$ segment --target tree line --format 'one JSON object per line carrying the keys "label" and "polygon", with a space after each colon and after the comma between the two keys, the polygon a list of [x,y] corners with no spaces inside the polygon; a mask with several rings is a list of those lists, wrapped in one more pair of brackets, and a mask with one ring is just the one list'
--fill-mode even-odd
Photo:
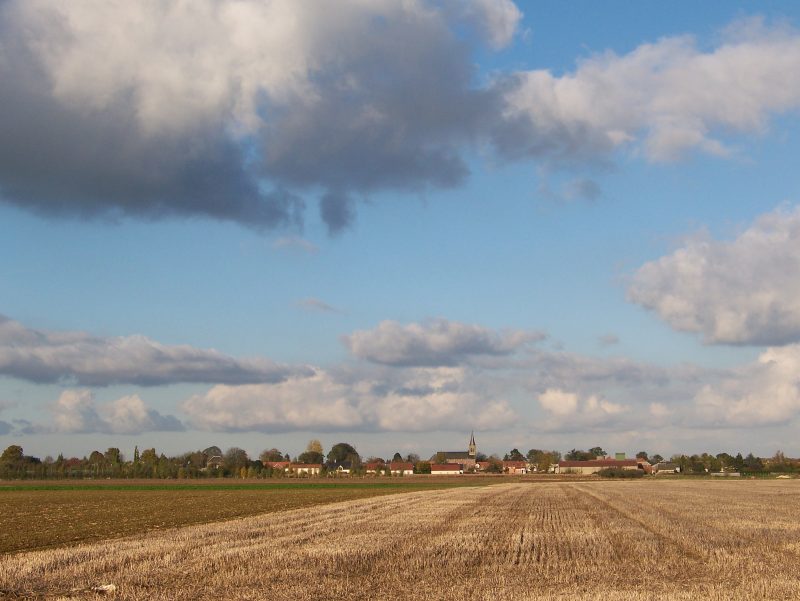
{"label": "tree line", "polygon": [[[0,479],[44,479],[131,478],[172,479],[197,478],[268,478],[292,475],[284,466],[274,464],[293,461],[297,464],[320,464],[322,475],[335,473],[341,465],[352,475],[365,475],[368,464],[374,472],[388,474],[391,460],[412,463],[414,473],[430,473],[432,462],[444,462],[444,456],[435,455],[426,461],[413,452],[404,456],[398,452],[389,460],[377,457],[362,458],[352,444],[343,441],[333,445],[326,455],[319,440],[312,439],[305,450],[292,460],[289,454],[275,448],[266,449],[252,459],[245,450],[234,446],[224,451],[216,446],[169,457],[153,448],[140,450],[136,446],[131,458],[127,460],[119,448],[111,447],[104,452],[96,450],[81,458],[64,456],[39,458],[25,454],[21,445],[10,445],[0,456]],[[752,454],[706,453],[690,455],[676,454],[668,459],[686,474],[700,474],[727,471],[754,474],[771,472],[800,473],[800,461],[787,458],[779,451],[771,458],[761,458]],[[483,472],[503,473],[503,461],[523,461],[540,472],[547,472],[551,466],[562,460],[562,453],[554,450],[531,449],[525,454],[515,448],[502,457],[478,453],[475,460],[485,462]],[[592,447],[588,451],[573,449],[563,455],[566,460],[588,460],[607,456],[601,447]],[[640,451],[635,457],[654,463],[666,460],[660,455]]]}

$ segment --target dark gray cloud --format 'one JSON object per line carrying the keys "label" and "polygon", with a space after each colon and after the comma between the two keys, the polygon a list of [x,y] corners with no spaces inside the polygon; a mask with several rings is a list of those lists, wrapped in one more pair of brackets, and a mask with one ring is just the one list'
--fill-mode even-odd
{"label": "dark gray cloud", "polygon": [[150,386],[182,382],[219,383],[243,383],[276,382],[295,376],[303,377],[312,373],[309,369],[278,364],[264,358],[236,359],[211,349],[199,349],[186,345],[164,345],[143,336],[103,338],[80,332],[43,331],[29,328],[0,315],[0,374],[39,383],[68,382],[89,386],[103,386],[122,383]]}
{"label": "dark gray cloud", "polygon": [[354,356],[379,364],[401,366],[446,366],[457,365],[473,357],[510,355],[520,350],[527,344],[543,339],[545,334],[523,330],[494,331],[480,326],[438,319],[420,323],[402,324],[392,321],[384,321],[372,330],[356,331],[342,339]]}
{"label": "dark gray cloud", "polygon": [[[135,6],[119,1],[61,5],[43,0],[6,0],[0,8],[0,199],[20,207],[51,216],[159,218],[173,216],[193,216],[235,221],[254,228],[285,227],[301,220],[304,203],[295,191],[323,190],[321,214],[333,233],[345,228],[354,218],[351,194],[387,189],[415,190],[460,184],[469,172],[460,154],[486,113],[491,95],[474,86],[473,44],[503,45],[509,43],[521,14],[509,0],[479,1],[445,7],[423,2],[341,2],[335,11],[319,11],[314,2],[215,2],[200,0],[190,8],[177,3]],[[465,25],[479,35],[462,36]]]}

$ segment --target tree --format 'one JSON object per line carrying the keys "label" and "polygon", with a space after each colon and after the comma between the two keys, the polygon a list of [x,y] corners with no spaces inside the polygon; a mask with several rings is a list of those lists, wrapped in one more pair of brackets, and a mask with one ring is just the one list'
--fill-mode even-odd
{"label": "tree", "polygon": [[275,448],[270,448],[272,449],[265,450],[260,454],[259,458],[263,463],[270,462],[283,461],[284,459],[282,452]]}
{"label": "tree", "polygon": [[507,459],[505,460],[518,461],[524,461],[526,456],[523,456],[521,452],[516,448],[514,448],[506,455]]}
{"label": "tree", "polygon": [[431,474],[431,463],[424,461],[419,461],[415,464],[414,471],[417,474]]}
{"label": "tree", "polygon": [[11,445],[5,449],[0,457],[0,462],[7,464],[20,464],[23,460],[24,456],[22,447],[18,445]]}
{"label": "tree", "polygon": [[410,453],[406,456],[405,461],[408,462],[415,464],[420,461],[420,456],[414,453]]}
{"label": "tree", "polygon": [[648,454],[646,451],[639,451],[636,455],[636,459],[647,461],[650,461]]}
{"label": "tree", "polygon": [[574,448],[570,451],[565,456],[567,460],[576,461],[586,461],[596,459],[597,455],[593,452],[596,448],[589,451],[578,450]]}
{"label": "tree", "polygon": [[594,447],[590,448],[588,452],[595,458],[603,457],[607,455],[607,454],[601,447],[597,446],[598,447]]}
{"label": "tree", "polygon": [[393,457],[392,460],[392,461],[397,462],[402,462],[403,460],[402,455],[398,452],[396,452]]}
{"label": "tree", "polygon": [[242,449],[237,447],[230,447],[225,453],[223,457],[224,466],[227,471],[235,476],[238,475],[242,467],[246,468],[250,462],[246,452]]}
{"label": "tree", "polygon": [[320,440],[312,439],[308,444],[305,452],[301,453],[298,458],[298,463],[311,464],[321,464],[324,460],[323,449]]}
{"label": "tree", "polygon": [[337,463],[345,461],[360,462],[360,458],[355,448],[348,443],[341,442],[334,445],[329,452],[327,456],[328,463]]}
{"label": "tree", "polygon": [[650,459],[651,463],[656,464],[664,461],[664,458],[659,454],[654,454]]}

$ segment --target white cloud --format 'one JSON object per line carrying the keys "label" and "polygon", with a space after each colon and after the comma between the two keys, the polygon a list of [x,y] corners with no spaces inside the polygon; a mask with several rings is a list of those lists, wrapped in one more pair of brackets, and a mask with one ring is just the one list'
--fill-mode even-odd
{"label": "white cloud", "polygon": [[542,425],[544,430],[551,430],[564,431],[607,427],[611,429],[621,430],[630,427],[632,421],[631,408],[621,404],[609,401],[600,396],[590,395],[582,400],[578,394],[555,388],[551,388],[539,395],[538,400],[540,405],[549,416]]}
{"label": "white cloud", "polygon": [[439,430],[497,429],[509,426],[517,417],[507,402],[485,397],[469,385],[462,370],[455,368],[420,368],[404,371],[402,375],[403,386],[389,386],[380,373],[365,374],[337,374],[320,370],[314,377],[267,385],[215,386],[207,392],[187,399],[182,406],[196,427],[216,431],[285,431],[300,430],[323,431],[400,431],[419,432]]}
{"label": "white cloud", "polygon": [[674,160],[692,149],[724,157],[734,151],[725,143],[725,135],[734,132],[763,132],[768,126],[769,116],[800,108],[800,35],[788,28],[765,26],[759,19],[739,23],[730,29],[725,40],[710,52],[700,50],[692,36],[671,37],[645,44],[622,56],[608,52],[582,60],[574,72],[557,77],[547,70],[525,71],[500,78],[497,85],[504,90],[504,123],[495,136],[500,153],[513,157],[533,156],[557,163],[609,158],[616,149],[632,145],[654,161]]}
{"label": "white cloud", "polygon": [[706,237],[693,239],[670,255],[644,265],[634,274],[628,292],[629,299],[655,312],[676,330],[701,333],[706,343],[733,344],[778,345],[800,340],[800,207],[792,210],[780,210],[764,215],[733,241],[716,241]]}
{"label": "white cloud", "polygon": [[200,349],[185,345],[165,345],[140,335],[104,338],[77,331],[47,331],[28,328],[17,322],[0,315],[0,374],[39,383],[73,381],[81,385],[102,386],[118,383],[129,383],[147,386],[182,382],[225,383],[269,382],[282,380],[288,377],[311,373],[307,368],[282,365],[263,358],[239,359],[230,357],[212,349]]}
{"label": "white cloud", "polygon": [[522,330],[495,331],[481,326],[450,321],[441,318],[421,323],[412,323],[404,325],[394,321],[383,321],[375,329],[357,331],[343,338],[344,343],[356,357],[380,364],[403,366],[442,366],[455,365],[477,356],[496,356],[509,355],[520,350],[527,344],[545,338],[543,333]]}
{"label": "white cloud", "polygon": [[106,404],[97,405],[92,392],[85,389],[73,389],[62,392],[52,408],[55,424],[54,431],[68,433],[94,433],[137,434],[150,431],[168,431],[183,430],[183,426],[178,419],[170,415],[163,415],[153,409],[148,408],[138,395],[126,396]]}
{"label": "white cloud", "polygon": [[707,384],[696,394],[694,402],[696,425],[740,427],[752,427],[784,424],[800,416],[800,344],[777,348],[770,348],[760,355],[756,362],[737,369],[730,376],[715,384]]}

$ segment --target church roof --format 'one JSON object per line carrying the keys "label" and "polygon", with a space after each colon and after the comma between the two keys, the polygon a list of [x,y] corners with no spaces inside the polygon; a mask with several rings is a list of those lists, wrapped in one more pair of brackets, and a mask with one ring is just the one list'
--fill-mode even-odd
{"label": "church roof", "polygon": [[436,454],[442,454],[445,458],[450,459],[471,459],[472,457],[468,451],[441,451]]}

